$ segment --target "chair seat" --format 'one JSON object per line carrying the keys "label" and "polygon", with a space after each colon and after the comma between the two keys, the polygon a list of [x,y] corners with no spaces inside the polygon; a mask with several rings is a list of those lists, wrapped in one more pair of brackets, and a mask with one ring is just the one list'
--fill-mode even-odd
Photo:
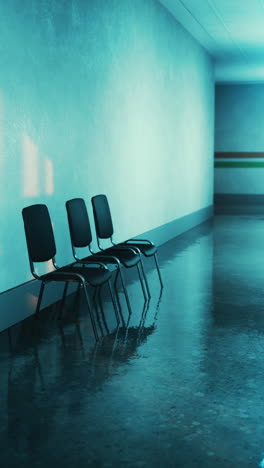
{"label": "chair seat", "polygon": [[[93,286],[98,286],[108,281],[111,277],[112,273],[108,269],[98,268],[81,267],[75,266],[65,266],[46,275],[42,277],[44,281],[46,278],[48,281],[52,281],[52,276],[56,277],[60,272],[73,274],[72,278],[74,279],[74,273],[81,275],[85,280],[89,284]],[[63,276],[62,279],[63,281]]]}
{"label": "chair seat", "polygon": [[122,245],[134,247],[133,246],[137,247],[146,257],[154,256],[153,255],[157,252],[157,248],[156,246],[151,244],[136,243],[128,242],[130,243],[122,244]]}
{"label": "chair seat", "polygon": [[120,246],[111,247],[106,249],[101,252],[97,252],[94,256],[107,255],[113,256],[119,259],[119,260],[125,267],[129,268],[134,266],[138,264],[140,257],[139,255],[129,250],[124,249],[123,247],[127,247],[128,248],[130,246],[121,245],[122,249],[116,250]]}

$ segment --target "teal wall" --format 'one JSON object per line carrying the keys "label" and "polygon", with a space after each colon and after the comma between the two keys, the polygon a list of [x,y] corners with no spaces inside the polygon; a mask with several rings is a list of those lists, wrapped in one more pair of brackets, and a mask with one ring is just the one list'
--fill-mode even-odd
{"label": "teal wall", "polygon": [[98,193],[106,193],[110,201],[118,240],[139,234],[206,207],[212,203],[213,177],[214,88],[213,67],[208,55],[156,0],[14,0],[0,2],[0,193],[0,290],[4,291],[31,279],[29,268],[20,209],[30,204],[47,203],[53,220],[58,250],[58,265],[72,261],[64,203],[71,197],[83,197],[89,202],[91,196]]}
{"label": "teal wall", "polygon": [[264,122],[264,84],[223,84],[216,86],[216,105],[215,128],[215,151],[220,152],[264,152],[264,134],[263,130]]}
{"label": "teal wall", "polygon": [[216,86],[216,98],[215,107],[216,111],[215,124],[215,145],[216,157],[218,152],[227,153],[227,158],[219,160],[216,164],[215,173],[215,193],[258,195],[263,194],[264,164],[264,84],[225,84]]}

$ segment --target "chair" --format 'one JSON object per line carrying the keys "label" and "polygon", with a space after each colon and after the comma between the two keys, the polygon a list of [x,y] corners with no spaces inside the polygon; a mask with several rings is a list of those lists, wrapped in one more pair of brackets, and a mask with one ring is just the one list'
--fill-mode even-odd
{"label": "chair", "polygon": [[[91,263],[92,267],[88,268],[79,267],[75,265],[68,265],[61,268],[57,266],[55,258],[56,252],[56,247],[53,230],[49,213],[47,206],[43,204],[36,204],[25,208],[22,211],[31,272],[34,277],[41,281],[41,285],[36,312],[36,317],[39,314],[40,306],[44,291],[45,283],[53,281],[63,282],[67,285],[71,282],[76,282],[83,288],[95,338],[97,342],[99,339],[96,325],[91,306],[87,286],[88,285],[96,288],[107,282],[115,311],[116,319],[119,324],[120,321],[116,305],[113,295],[110,280],[112,274],[102,262]],[[34,263],[51,261],[52,260],[55,270],[47,274],[39,275],[36,271]]]}
{"label": "chair", "polygon": [[[139,256],[130,249],[127,251],[123,249],[122,252],[112,251],[108,255],[101,251],[96,253],[92,251],[91,245],[92,239],[91,227],[85,202],[82,198],[77,198],[66,201],[66,206],[72,249],[75,260],[81,263],[85,263],[94,261],[98,261],[98,256],[103,263],[116,265],[117,269],[116,281],[119,274],[120,277],[129,313],[131,316],[132,311],[129,299],[122,272],[122,265],[128,268],[137,265],[139,261]],[[83,258],[79,258],[77,255],[77,248],[87,248],[89,255]]]}
{"label": "chair", "polygon": [[129,239],[124,242],[116,244],[113,241],[113,234],[114,232],[111,214],[108,202],[106,195],[100,194],[92,197],[92,203],[94,215],[97,237],[97,242],[100,249],[100,239],[109,239],[112,245],[111,250],[117,247],[128,246],[138,249],[145,257],[149,257],[153,256],[155,261],[156,267],[160,283],[162,289],[163,287],[163,283],[157,257],[157,248],[150,240],[142,239]]}

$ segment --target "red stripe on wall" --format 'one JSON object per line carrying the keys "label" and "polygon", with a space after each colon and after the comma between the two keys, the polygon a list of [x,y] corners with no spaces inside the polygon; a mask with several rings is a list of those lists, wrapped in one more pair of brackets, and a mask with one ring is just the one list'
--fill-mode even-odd
{"label": "red stripe on wall", "polygon": [[254,158],[264,158],[264,152],[215,152],[215,158],[241,158],[249,158],[247,159]]}

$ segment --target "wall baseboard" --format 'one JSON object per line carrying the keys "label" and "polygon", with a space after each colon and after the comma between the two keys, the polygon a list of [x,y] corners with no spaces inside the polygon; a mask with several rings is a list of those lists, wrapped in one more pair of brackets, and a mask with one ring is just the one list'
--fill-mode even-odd
{"label": "wall baseboard", "polygon": [[264,214],[264,194],[214,194],[215,210],[215,214]]}
{"label": "wall baseboard", "polygon": [[214,195],[214,199],[215,205],[264,205],[264,195],[262,194],[223,194],[217,193]]}
{"label": "wall baseboard", "polygon": [[[0,308],[2,312],[0,318],[0,332],[25,319],[34,313],[37,304],[40,285],[38,281],[34,280],[0,294]],[[197,226],[213,216],[213,204],[202,209],[170,222],[137,236],[139,238],[146,238],[151,240],[158,246]],[[63,292],[64,284],[52,283],[48,283],[45,288],[43,299],[41,308],[45,308],[61,299]],[[77,286],[73,284],[68,287],[68,294],[73,293]]]}
{"label": "wall baseboard", "polygon": [[213,216],[213,205],[209,205],[209,206],[191,213],[187,215],[148,231],[136,237],[143,238],[149,239],[154,242],[158,246],[163,244],[198,225],[204,222],[208,219]]}

